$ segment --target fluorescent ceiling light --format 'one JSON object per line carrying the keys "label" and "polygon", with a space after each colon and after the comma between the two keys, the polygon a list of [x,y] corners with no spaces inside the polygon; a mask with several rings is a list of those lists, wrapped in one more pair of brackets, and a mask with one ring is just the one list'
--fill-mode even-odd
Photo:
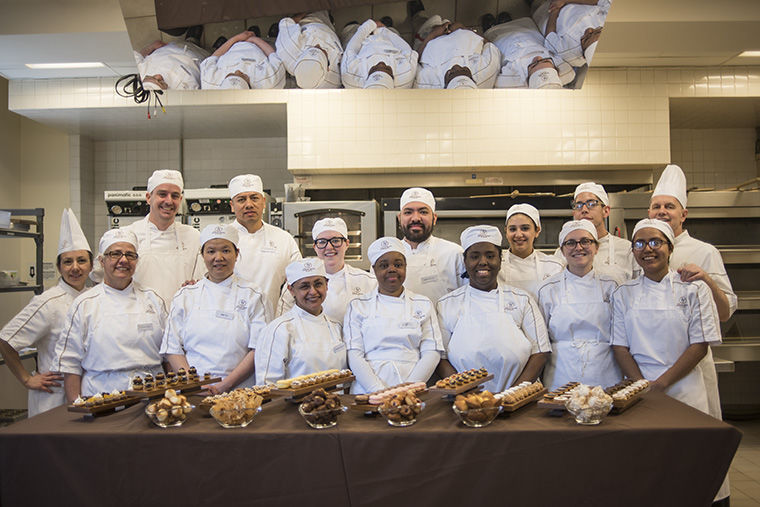
{"label": "fluorescent ceiling light", "polygon": [[64,69],[87,68],[94,68],[105,67],[105,64],[98,62],[73,62],[71,63],[49,63],[25,64],[28,68],[33,69]]}
{"label": "fluorescent ceiling light", "polygon": [[745,51],[739,54],[738,57],[760,57],[760,50],[748,50],[750,51]]}

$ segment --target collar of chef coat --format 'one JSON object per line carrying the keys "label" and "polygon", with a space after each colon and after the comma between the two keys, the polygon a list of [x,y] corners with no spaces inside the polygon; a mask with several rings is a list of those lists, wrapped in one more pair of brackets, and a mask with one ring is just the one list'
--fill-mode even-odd
{"label": "collar of chef coat", "polygon": [[134,280],[133,278],[128,286],[121,290],[112,287],[104,282],[102,283],[103,289],[106,294],[127,297],[134,295]]}
{"label": "collar of chef coat", "polygon": [[220,282],[214,282],[206,276],[202,280],[210,286],[214,287],[227,288],[231,287],[236,278],[237,277],[233,274],[224,280]]}
{"label": "collar of chef coat", "polygon": [[[326,317],[324,313],[324,308],[319,315],[316,316],[303,309],[296,304],[293,306],[293,311],[295,315],[300,317],[305,320],[310,322],[317,323],[324,322]],[[301,338],[306,338],[305,336]]]}
{"label": "collar of chef coat", "polygon": [[256,232],[250,233],[245,226],[240,223],[236,220],[231,225],[236,228],[240,234],[251,236],[255,236],[263,231],[267,224],[262,221],[262,226]]}
{"label": "collar of chef coat", "polygon": [[688,241],[691,237],[686,229],[682,229],[682,230],[681,234],[680,234],[674,238],[674,247],[680,243],[681,244]]}
{"label": "collar of chef coat", "polygon": [[149,216],[146,216],[143,220],[147,225],[152,236],[155,233],[161,235],[161,234],[174,233],[176,228],[176,222],[174,221],[164,230],[160,230],[153,222],[149,220]]}
{"label": "collar of chef coat", "polygon": [[416,248],[413,248],[411,244],[405,238],[401,241],[404,245],[406,251],[410,253],[419,252],[426,252],[430,248],[433,241],[433,237],[432,235],[425,240],[419,243]]}
{"label": "collar of chef coat", "polygon": [[590,285],[594,283],[596,273],[593,268],[587,273],[583,276],[579,277],[573,273],[566,267],[564,271],[566,279],[571,283],[580,283],[586,285]]}
{"label": "collar of chef coat", "polygon": [[62,276],[58,281],[57,286],[66,293],[70,295],[74,298],[78,297],[78,296],[90,288],[85,286],[81,291],[79,291],[73,287],[66,283]]}

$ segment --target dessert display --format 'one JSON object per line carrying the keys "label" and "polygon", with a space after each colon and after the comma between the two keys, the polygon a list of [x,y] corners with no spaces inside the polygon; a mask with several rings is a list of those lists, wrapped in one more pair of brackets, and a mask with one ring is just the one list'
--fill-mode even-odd
{"label": "dessert display", "polygon": [[190,366],[190,373],[186,372],[184,368],[180,368],[179,374],[172,371],[165,374],[161,372],[157,373],[155,377],[149,373],[143,378],[136,374],[131,380],[126,394],[143,398],[157,398],[163,396],[166,390],[170,388],[176,391],[182,391],[186,392],[200,389],[202,385],[213,383],[221,381],[221,378],[213,378],[209,372],[205,374],[203,380],[200,379],[195,368]]}
{"label": "dessert display", "polygon": [[318,388],[327,388],[352,382],[355,378],[351,370],[347,369],[340,370],[334,369],[330,369],[310,374],[276,381],[273,393],[278,394],[286,395],[289,399],[294,400],[303,396]]}
{"label": "dessert display", "polygon": [[456,413],[464,424],[469,427],[483,427],[490,424],[502,410],[501,401],[495,397],[492,393],[487,390],[479,393],[472,393],[464,395],[457,395],[452,406],[453,411]]}
{"label": "dessert display", "polygon": [[310,427],[318,429],[328,428],[337,425],[338,416],[347,409],[342,403],[338,395],[334,393],[329,393],[322,388],[318,388],[306,396],[303,400],[298,409],[301,415]]}
{"label": "dessert display", "polygon": [[262,410],[261,407],[263,401],[263,397],[255,393],[253,389],[240,388],[226,394],[214,396],[215,399],[209,411],[210,415],[224,428],[229,428],[244,427],[251,423],[256,415]]}
{"label": "dessert display", "polygon": [[606,388],[605,392],[611,396],[613,400],[613,412],[620,413],[641,400],[641,395],[648,392],[650,385],[649,381],[644,379],[634,381],[629,379],[626,379],[613,386]]}
{"label": "dessert display", "polygon": [[424,403],[420,401],[414,393],[407,391],[403,391],[385,399],[378,409],[379,413],[383,415],[390,426],[402,427],[411,425],[415,423],[419,414],[424,407]]}
{"label": "dessert display", "polygon": [[594,425],[599,424],[604,416],[608,414],[612,406],[613,398],[604,392],[600,386],[593,387],[581,384],[572,390],[569,398],[565,403],[567,410],[574,415],[577,423],[585,425]]}
{"label": "dessert display", "polygon": [[138,402],[140,399],[133,396],[129,396],[125,391],[113,390],[110,393],[106,392],[84,397],[78,396],[71,405],[67,406],[69,411],[101,415],[105,413],[109,413],[114,411],[118,408],[129,406]]}
{"label": "dessert display", "polygon": [[408,392],[417,395],[427,390],[427,385],[423,382],[407,382],[398,385],[364,395],[356,395],[352,407],[367,412],[375,412],[383,402],[397,394]]}
{"label": "dessert display", "polygon": [[145,412],[152,422],[158,426],[164,428],[182,425],[185,421],[187,416],[193,408],[187,401],[185,396],[177,393],[174,389],[167,389],[163,398],[159,401],[155,401],[148,404],[145,409]]}
{"label": "dessert display", "polygon": [[211,408],[216,402],[225,400],[234,395],[243,395],[250,397],[256,395],[262,398],[262,403],[264,403],[271,400],[272,394],[272,385],[258,385],[250,387],[236,389],[230,392],[227,392],[216,395],[211,395],[204,397],[200,403],[201,407]]}
{"label": "dessert display", "polygon": [[563,410],[565,409],[565,402],[570,399],[571,393],[581,384],[577,382],[570,382],[548,393],[544,394],[537,404],[539,407],[552,409]]}
{"label": "dessert display", "polygon": [[482,367],[478,369],[472,369],[456,373],[449,376],[436,382],[434,389],[444,394],[456,395],[470,390],[494,378],[493,374],[489,374],[485,368]]}
{"label": "dessert display", "polygon": [[512,412],[539,398],[547,392],[540,379],[533,382],[525,381],[502,392],[498,393],[494,396],[500,403],[505,411]]}

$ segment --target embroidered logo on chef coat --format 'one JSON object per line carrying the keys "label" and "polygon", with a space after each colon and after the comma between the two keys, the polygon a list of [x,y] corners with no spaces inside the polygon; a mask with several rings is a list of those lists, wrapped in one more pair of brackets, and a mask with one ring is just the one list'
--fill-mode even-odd
{"label": "embroidered logo on chef coat", "polygon": [[237,302],[235,309],[237,311],[243,311],[247,308],[248,304],[247,300],[242,299]]}
{"label": "embroidered logo on chef coat", "polygon": [[686,297],[685,296],[681,296],[678,301],[677,306],[682,307],[686,307],[688,306],[688,302]]}
{"label": "embroidered logo on chef coat", "polygon": [[266,245],[261,250],[262,253],[276,253],[277,251],[277,246],[275,242],[270,240],[268,240]]}
{"label": "embroidered logo on chef coat", "polygon": [[416,309],[412,315],[413,318],[419,320],[423,320],[425,316],[425,313],[420,309]]}
{"label": "embroidered logo on chef coat", "polygon": [[513,311],[517,309],[517,305],[513,302],[511,301],[509,301],[505,304],[504,309],[506,311]]}
{"label": "embroidered logo on chef coat", "polygon": [[351,291],[352,295],[359,296],[363,294],[361,287],[353,287]]}
{"label": "embroidered logo on chef coat", "polygon": [[155,311],[152,305],[148,305],[146,311],[147,314],[155,314]]}

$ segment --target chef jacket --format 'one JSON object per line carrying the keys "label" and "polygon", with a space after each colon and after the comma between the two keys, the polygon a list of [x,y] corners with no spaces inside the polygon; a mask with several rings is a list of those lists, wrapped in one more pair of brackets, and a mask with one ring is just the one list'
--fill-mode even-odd
{"label": "chef jacket", "polygon": [[[324,313],[332,319],[342,323],[351,299],[367,295],[377,288],[377,282],[374,274],[344,263],[343,268],[335,273],[326,275],[328,282],[327,294],[323,306]],[[283,289],[276,312],[277,316],[283,315],[295,306],[295,300],[285,286]]]}
{"label": "chef jacket", "polygon": [[505,249],[502,256],[502,262],[498,277],[499,281],[511,286],[520,288],[526,291],[533,299],[537,299],[537,291],[543,281],[562,270],[564,266],[552,255],[548,255],[536,250],[524,259]]}
{"label": "chef jacket", "polygon": [[[603,26],[611,4],[611,0],[598,0],[597,5],[586,5],[574,3],[567,3],[561,9],[557,19],[556,31],[546,35],[546,46],[573,67],[583,66],[586,62],[581,44],[581,40],[587,28],[597,28]],[[549,16],[548,8],[552,1],[546,1],[537,6],[532,16],[541,33],[545,35]]]}
{"label": "chef jacket", "polygon": [[154,290],[142,287],[135,281],[121,291],[103,283],[99,284],[76,298],[68,311],[63,332],[56,348],[57,370],[63,373],[82,375],[82,394],[91,395],[116,389],[126,389],[132,376],[136,374],[155,373],[160,372],[162,359],[159,352],[167,315],[164,301]]}
{"label": "chef jacket", "polygon": [[[629,240],[608,233],[603,237],[598,239],[598,250],[594,258],[594,269],[607,274],[616,278],[622,277],[626,280],[637,278],[641,273],[641,269],[636,262],[632,252],[631,243]],[[554,254],[565,266],[567,263],[562,251],[561,247],[558,247]]]}
{"label": "chef jacket", "polygon": [[256,384],[262,385],[284,379],[330,369],[343,369],[347,367],[346,347],[342,337],[342,324],[329,317],[325,313],[315,316],[296,306],[267,325],[257,346],[255,357]]}
{"label": "chef jacket", "polygon": [[182,42],[171,42],[156,49],[146,57],[135,51],[134,55],[141,79],[153,75],[161,74],[168,85],[170,89],[200,89],[200,62],[210,55],[207,51],[188,41]]}
{"label": "chef jacket", "polygon": [[551,58],[558,72],[561,81],[563,85],[570,83],[575,78],[575,73],[571,67],[544,45],[544,38],[530,17],[524,17],[509,22],[496,25],[491,28],[485,33],[485,37],[497,46],[501,54],[501,69],[494,86],[498,88],[528,88],[528,67],[535,57],[543,58]]}
{"label": "chef jacket", "polygon": [[[57,371],[55,348],[63,328],[67,312],[74,299],[83,292],[78,291],[60,278],[55,286],[34,297],[23,309],[0,330],[0,339],[4,340],[17,352],[28,347],[37,347],[37,372],[42,373],[50,371]],[[57,387],[49,387],[53,393],[30,389],[28,395],[30,417],[65,403],[65,395],[62,386]]]}
{"label": "chef jacket", "polygon": [[249,233],[246,228],[237,221],[231,225],[237,229],[239,236],[238,246],[240,254],[235,266],[235,274],[244,279],[249,281],[264,293],[267,307],[271,309],[276,308],[282,285],[286,280],[285,269],[288,264],[302,257],[294,238],[284,230],[266,223],[262,223],[262,227],[254,233]]}
{"label": "chef jacket", "polygon": [[[269,320],[272,308],[266,308],[263,294],[250,283],[233,275],[218,283],[205,278],[193,285],[186,286],[179,290],[172,301],[160,351],[161,354],[176,354],[185,355],[189,365],[194,366],[200,372],[208,372],[215,376],[227,377],[249,351],[249,343],[255,343]],[[244,380],[240,383],[245,387],[252,385]]]}
{"label": "chef jacket", "polygon": [[497,47],[472,31],[465,29],[458,29],[451,33],[437,37],[428,42],[419,58],[415,88],[445,88],[445,74],[454,64],[470,68],[473,80],[479,88],[492,88],[500,67],[500,56]]}
{"label": "chef jacket", "polygon": [[388,65],[393,71],[394,88],[411,88],[416,74],[418,55],[405,40],[388,28],[384,27],[378,27],[374,20],[369,19],[358,28],[346,45],[340,66],[343,84],[346,88],[363,88],[371,68],[381,61]]}
{"label": "chef jacket", "polygon": [[283,88],[285,84],[285,70],[279,56],[274,52],[267,56],[261,48],[249,41],[238,41],[227,52],[220,56],[210,56],[203,61],[200,66],[201,76],[201,85],[203,89],[210,89],[219,88],[226,77],[230,74],[240,71],[248,76],[251,89],[260,89]]}
{"label": "chef jacket", "polygon": [[420,243],[414,249],[407,241],[402,240],[406,253],[407,268],[404,286],[415,293],[427,296],[434,304],[444,295],[467,283],[461,276],[465,271],[462,246],[438,237],[431,236],[426,240]]}
{"label": "chef jacket", "polygon": [[279,23],[279,31],[276,42],[276,51],[288,72],[294,74],[295,65],[304,49],[318,45],[327,52],[328,69],[324,79],[317,88],[341,88],[340,63],[343,51],[340,41],[328,16],[326,11],[319,11],[306,16],[298,23],[288,17],[281,19]]}

